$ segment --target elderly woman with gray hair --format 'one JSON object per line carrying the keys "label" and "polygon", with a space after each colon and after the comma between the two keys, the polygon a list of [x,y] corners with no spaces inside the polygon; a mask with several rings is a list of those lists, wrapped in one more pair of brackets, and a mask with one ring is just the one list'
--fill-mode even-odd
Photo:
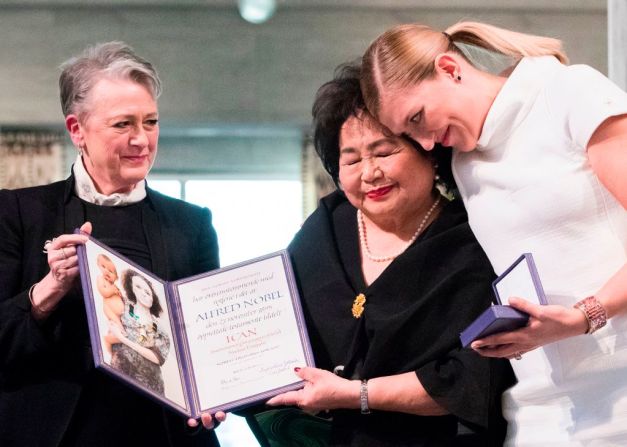
{"label": "elderly woman with gray hair", "polygon": [[[93,46],[63,65],[60,80],[61,99],[66,128],[79,153],[68,179],[45,186],[0,191],[0,334],[0,446],[172,446],[219,445],[213,432],[189,428],[200,424],[196,421],[185,421],[94,368],[83,301],[78,285],[78,267],[76,245],[86,242],[86,236],[73,234],[75,227],[90,233],[146,269],[167,280],[173,280],[218,268],[218,246],[209,211],[162,195],[147,187],[145,179],[155,159],[159,132],[157,101],[161,88],[161,83],[153,66],[120,41]],[[209,415],[203,415],[203,424],[209,428],[214,424]]]}

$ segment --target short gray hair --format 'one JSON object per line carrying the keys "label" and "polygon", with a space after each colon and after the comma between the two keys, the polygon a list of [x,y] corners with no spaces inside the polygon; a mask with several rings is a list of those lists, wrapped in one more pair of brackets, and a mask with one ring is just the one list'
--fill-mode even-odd
{"label": "short gray hair", "polygon": [[86,111],[83,106],[90,91],[99,80],[106,77],[131,80],[143,86],[151,93],[152,97],[156,100],[161,93],[161,82],[156,71],[151,63],[137,55],[132,48],[123,42],[117,41],[112,41],[91,46],[85,49],[81,55],[72,58],[61,65],[62,72],[59,81],[61,105],[64,116],[75,114],[81,117]]}

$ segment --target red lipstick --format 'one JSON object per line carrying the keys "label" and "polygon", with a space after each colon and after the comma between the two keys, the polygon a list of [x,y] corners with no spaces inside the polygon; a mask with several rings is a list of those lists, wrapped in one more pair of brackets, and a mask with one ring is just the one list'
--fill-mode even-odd
{"label": "red lipstick", "polygon": [[387,194],[393,189],[392,185],[383,187],[368,191],[366,194],[367,197],[373,200],[377,200],[384,197]]}

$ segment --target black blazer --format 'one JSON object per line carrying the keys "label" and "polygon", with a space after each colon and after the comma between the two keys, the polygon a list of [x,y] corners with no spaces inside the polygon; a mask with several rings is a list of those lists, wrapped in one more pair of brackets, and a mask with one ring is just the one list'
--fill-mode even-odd
{"label": "black blazer", "polygon": [[[45,241],[61,234],[71,232],[84,223],[85,218],[82,204],[73,196],[74,180],[72,176],[67,180],[39,187],[0,191],[0,446],[58,446],[67,428],[77,414],[77,405],[84,383],[91,374],[103,375],[98,379],[108,386],[119,386],[113,380],[94,370],[82,295],[78,288],[63,298],[54,313],[41,325],[31,317],[28,289],[42,279],[49,270],[46,257],[41,251]],[[209,210],[167,197],[147,188],[148,206],[144,207],[142,222],[149,247],[153,273],[166,280],[174,280],[211,270],[219,267],[217,239]],[[150,423],[165,425],[166,436],[159,436],[163,446],[218,445],[214,433],[206,431],[193,435],[187,428],[183,419],[164,409],[154,408],[154,403],[146,399],[145,406],[163,417]],[[112,427],[110,421],[102,420],[102,431],[90,445],[127,445],[131,436]],[[137,408],[143,409],[143,400]],[[129,411],[122,406],[120,412]]]}

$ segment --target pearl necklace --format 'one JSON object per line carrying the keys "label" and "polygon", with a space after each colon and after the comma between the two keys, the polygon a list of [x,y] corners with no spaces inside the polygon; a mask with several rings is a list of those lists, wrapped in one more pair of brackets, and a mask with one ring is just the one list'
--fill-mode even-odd
{"label": "pearl necklace", "polygon": [[366,229],[362,212],[358,209],[357,213],[358,227],[360,243],[368,259],[375,262],[385,262],[394,260],[397,257],[413,244],[424,228],[428,220],[440,202],[441,195],[438,195],[438,197],[423,218],[417,229],[409,241],[397,252],[392,255],[386,256],[375,256],[370,251],[367,240]]}

